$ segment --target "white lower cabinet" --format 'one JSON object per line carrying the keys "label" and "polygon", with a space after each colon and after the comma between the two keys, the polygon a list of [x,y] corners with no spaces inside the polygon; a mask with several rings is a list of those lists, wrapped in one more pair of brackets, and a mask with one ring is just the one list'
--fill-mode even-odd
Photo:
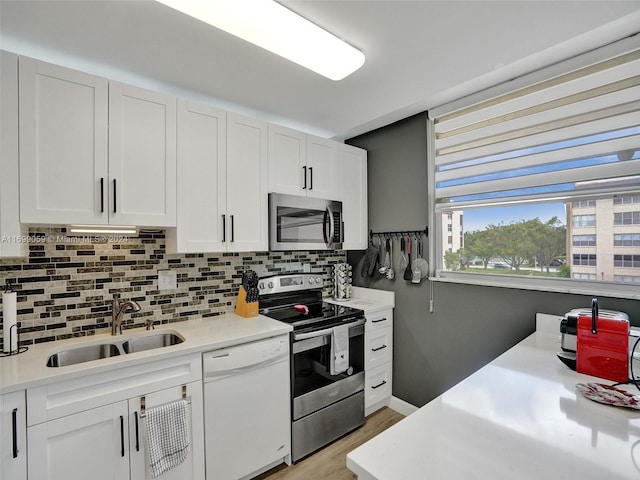
{"label": "white lower cabinet", "polygon": [[0,395],[0,479],[15,480],[27,480],[27,475],[26,420],[26,407],[25,390]]}
{"label": "white lower cabinet", "polygon": [[393,339],[393,309],[388,309],[366,314],[365,335],[365,415],[369,415],[380,408],[389,404],[392,393]]}
{"label": "white lower cabinet", "polygon": [[28,431],[29,459],[29,477],[33,479],[68,480],[112,480],[129,478],[129,449],[124,447],[129,434],[127,401],[123,401],[71,415],[30,427]]}
{"label": "white lower cabinet", "polygon": [[142,408],[143,402],[146,410],[184,398],[190,401],[191,438],[189,455],[182,464],[156,478],[164,480],[204,478],[204,442],[201,368],[198,355],[149,363],[55,383],[27,390],[29,424],[27,431],[29,478],[37,480],[145,480],[151,478],[148,466],[148,441],[146,433],[146,421]]}

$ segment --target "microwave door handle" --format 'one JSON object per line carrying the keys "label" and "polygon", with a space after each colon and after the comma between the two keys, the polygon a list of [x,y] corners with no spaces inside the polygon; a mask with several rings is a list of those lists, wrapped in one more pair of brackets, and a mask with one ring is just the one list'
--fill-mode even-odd
{"label": "microwave door handle", "polygon": [[325,228],[328,223],[329,229],[329,237],[327,238],[326,234],[326,230],[323,232],[325,237],[325,242],[328,248],[333,248],[333,241],[335,233],[335,223],[334,225],[335,220],[331,208],[327,207],[325,214]]}
{"label": "microwave door handle", "polygon": [[327,208],[324,213],[323,224],[323,237],[325,244],[329,245],[329,238],[327,237],[327,233],[328,221],[330,220],[329,215],[329,209]]}

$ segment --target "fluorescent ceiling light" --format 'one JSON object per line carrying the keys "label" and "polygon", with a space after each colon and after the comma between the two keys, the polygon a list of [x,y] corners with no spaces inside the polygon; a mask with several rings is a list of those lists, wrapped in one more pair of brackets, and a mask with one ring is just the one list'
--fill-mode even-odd
{"label": "fluorescent ceiling light", "polygon": [[281,56],[332,80],[341,80],[362,66],[365,59],[364,54],[335,36],[272,0],[156,0],[161,3]]}
{"label": "fluorescent ceiling light", "polygon": [[108,225],[104,226],[98,225],[69,225],[68,228],[69,233],[94,234],[118,234],[122,235],[126,234],[133,235],[138,235],[138,228],[134,226],[116,226]]}

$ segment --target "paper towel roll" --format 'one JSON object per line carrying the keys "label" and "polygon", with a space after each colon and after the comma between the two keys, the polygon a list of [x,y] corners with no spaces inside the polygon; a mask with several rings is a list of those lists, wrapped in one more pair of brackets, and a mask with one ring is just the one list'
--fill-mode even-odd
{"label": "paper towel roll", "polygon": [[2,296],[3,326],[3,349],[4,353],[10,353],[18,349],[17,326],[17,292],[5,292]]}

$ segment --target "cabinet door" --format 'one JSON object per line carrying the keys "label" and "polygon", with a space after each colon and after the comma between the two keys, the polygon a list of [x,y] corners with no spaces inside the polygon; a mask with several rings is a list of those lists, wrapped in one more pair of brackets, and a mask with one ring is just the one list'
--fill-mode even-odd
{"label": "cabinet door", "polygon": [[227,116],[227,136],[226,203],[227,207],[226,238],[229,251],[268,251],[268,201],[267,178],[267,123],[229,112]]}
{"label": "cabinet door", "polygon": [[114,82],[109,82],[109,190],[111,194],[109,209],[110,223],[118,225],[156,226],[176,226],[176,101],[174,97]]}
{"label": "cabinet door", "polygon": [[21,242],[21,236],[26,233],[20,225],[19,214],[19,168],[18,143],[19,139],[18,130],[18,59],[17,55],[0,50],[0,104],[0,159],[0,221],[0,257],[26,255],[26,242]]}
{"label": "cabinet door", "polygon": [[93,409],[33,426],[28,428],[28,469],[30,478],[54,480],[121,480],[129,478],[129,449],[128,442],[129,434],[127,401],[117,403]]}
{"label": "cabinet door", "polygon": [[24,223],[76,223],[105,224],[109,219],[101,187],[107,182],[108,128],[108,81],[102,78],[21,56],[19,60],[20,156],[20,220]]}
{"label": "cabinet door", "polygon": [[[165,480],[204,479],[204,440],[202,386],[201,382],[194,382],[186,385],[186,393],[190,403],[191,427],[191,436],[189,456],[183,463],[155,478]],[[148,465],[148,441],[146,431],[146,419],[140,418],[141,406],[141,397],[129,400],[129,410],[130,442],[129,447],[131,454],[131,480],[152,479]],[[145,395],[145,408],[149,409],[182,399],[182,386],[178,386]]]}
{"label": "cabinet door", "polygon": [[27,480],[26,415],[26,400],[24,391],[20,391],[12,393],[0,395],[0,478],[4,479],[19,480]]}
{"label": "cabinet door", "polygon": [[306,144],[307,152],[306,156],[307,172],[307,196],[317,198],[332,200],[338,200],[340,195],[340,172],[339,143],[310,135],[306,135]]}
{"label": "cabinet door", "polygon": [[306,196],[308,186],[308,174],[306,162],[306,135],[301,132],[269,123],[268,130],[269,134],[268,161],[268,191],[286,194]]}
{"label": "cabinet door", "polygon": [[226,212],[226,112],[215,108],[196,104],[183,100],[178,100],[177,147],[177,228],[167,232],[167,250],[171,252],[193,253],[198,252],[217,252],[224,251],[226,247],[223,241],[223,216]]}
{"label": "cabinet door", "polygon": [[347,145],[342,145],[342,155],[340,167],[340,198],[343,204],[344,237],[343,250],[359,250],[366,249],[368,244],[368,221],[367,198],[367,154],[366,150]]}

